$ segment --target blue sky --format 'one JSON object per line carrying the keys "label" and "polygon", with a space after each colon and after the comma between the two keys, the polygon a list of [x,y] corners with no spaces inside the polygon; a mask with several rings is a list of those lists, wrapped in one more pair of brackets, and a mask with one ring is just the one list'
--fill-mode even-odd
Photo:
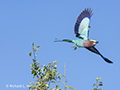
{"label": "blue sky", "polygon": [[[37,59],[43,66],[43,64],[47,65],[48,63],[56,60],[58,64],[58,71],[63,74],[64,70],[64,63],[66,63],[67,73],[67,85],[73,87],[77,90],[92,90],[93,88],[92,86],[96,79],[96,77],[101,77],[104,85],[101,90],[118,90],[119,88],[120,80],[119,75],[120,77],[120,50],[119,43],[120,34],[119,36],[120,30],[120,4],[119,6],[120,1],[118,0],[75,0],[77,1],[69,0],[64,0],[66,1],[60,0],[0,0],[0,42],[1,40],[0,49],[1,49],[0,56],[1,65],[0,66],[0,72],[1,90],[26,90],[28,87],[22,88],[13,88],[8,86],[11,85],[29,85],[30,82],[33,81],[30,68],[30,65],[32,62],[31,58],[28,55],[31,50],[31,42],[35,42],[35,46],[40,45],[41,47],[37,57]],[[93,8],[94,14],[91,19],[90,23],[91,27],[89,35],[89,38],[99,41],[96,47],[102,54],[110,59],[114,64],[109,64],[104,61],[101,57],[83,48],[79,48],[75,51],[71,47],[74,45],[70,43],[54,43],[55,38],[62,39],[76,39],[74,32],[74,25],[79,14],[87,7]],[[63,89],[63,84],[60,82],[60,84]]]}

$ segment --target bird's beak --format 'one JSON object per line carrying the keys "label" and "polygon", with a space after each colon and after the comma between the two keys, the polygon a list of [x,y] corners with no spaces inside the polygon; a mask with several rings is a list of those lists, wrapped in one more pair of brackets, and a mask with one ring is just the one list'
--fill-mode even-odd
{"label": "bird's beak", "polygon": [[96,41],[96,44],[100,42]]}

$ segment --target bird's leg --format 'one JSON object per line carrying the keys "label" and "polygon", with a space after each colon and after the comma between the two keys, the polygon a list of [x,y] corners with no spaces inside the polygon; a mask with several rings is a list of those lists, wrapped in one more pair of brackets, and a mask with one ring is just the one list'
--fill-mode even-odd
{"label": "bird's leg", "polygon": [[75,50],[79,47],[78,46],[73,49]]}
{"label": "bird's leg", "polygon": [[71,47],[73,48],[78,44],[74,43],[76,44]]}

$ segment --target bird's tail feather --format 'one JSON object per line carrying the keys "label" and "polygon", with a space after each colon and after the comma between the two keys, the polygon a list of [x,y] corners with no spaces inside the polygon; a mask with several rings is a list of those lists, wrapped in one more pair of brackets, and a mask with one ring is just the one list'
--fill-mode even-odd
{"label": "bird's tail feather", "polygon": [[100,55],[105,61],[109,63],[114,63],[111,61],[107,58],[102,55]]}
{"label": "bird's tail feather", "polygon": [[63,42],[63,40],[60,40],[58,39],[56,37],[54,42]]}
{"label": "bird's tail feather", "polygon": [[91,48],[85,48],[101,56],[105,61],[109,63],[113,63],[113,62],[106,58],[94,47],[89,47]]}
{"label": "bird's tail feather", "polygon": [[55,39],[54,43],[55,42],[69,42],[73,43],[73,41],[69,39],[65,39],[61,40]]}
{"label": "bird's tail feather", "polygon": [[73,41],[69,39],[63,39],[63,41],[68,42],[74,43],[73,42]]}

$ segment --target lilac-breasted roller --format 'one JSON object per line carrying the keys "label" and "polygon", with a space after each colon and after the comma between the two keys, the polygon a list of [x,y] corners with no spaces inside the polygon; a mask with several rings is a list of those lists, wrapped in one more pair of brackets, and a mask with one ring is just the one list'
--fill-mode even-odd
{"label": "lilac-breasted roller", "polygon": [[54,42],[60,42],[60,41],[73,43],[76,45],[72,46],[74,49],[75,50],[79,47],[83,47],[101,56],[105,61],[109,63],[113,63],[113,62],[106,58],[94,47],[94,46],[99,42],[95,40],[91,40],[88,38],[90,26],[89,25],[91,17],[93,14],[92,10],[90,9],[92,8],[88,8],[86,9],[79,15],[75,24],[74,30],[74,34],[75,33],[77,38],[80,38],[76,40],[65,39],[61,40],[57,40]]}

